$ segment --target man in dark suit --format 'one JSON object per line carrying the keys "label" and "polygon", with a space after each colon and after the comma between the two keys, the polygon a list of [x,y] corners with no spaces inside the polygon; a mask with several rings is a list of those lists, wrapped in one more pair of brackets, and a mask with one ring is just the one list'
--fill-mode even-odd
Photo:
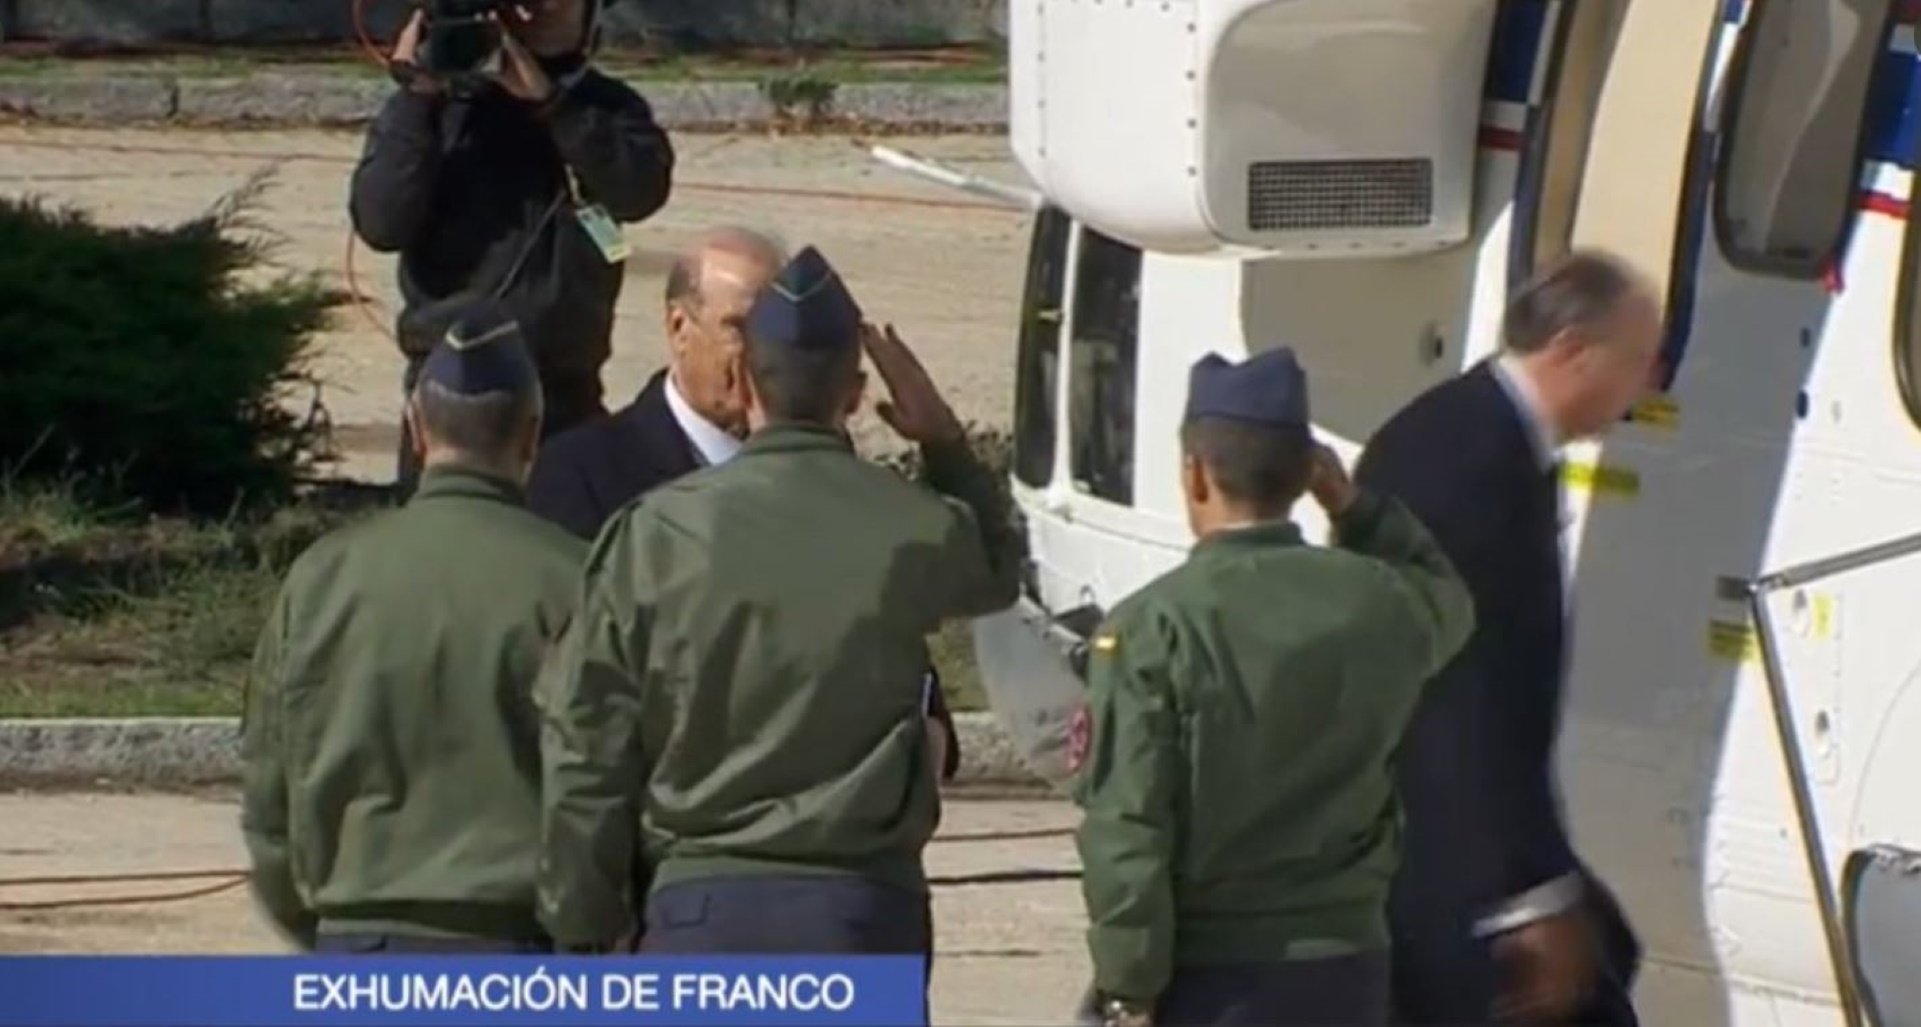
{"label": "man in dark suit", "polygon": [[[789,261],[784,247],[768,235],[732,225],[705,232],[681,254],[670,271],[666,287],[664,333],[669,349],[669,365],[652,376],[633,403],[609,416],[563,433],[543,444],[527,485],[528,508],[591,542],[617,510],[655,488],[704,467],[725,463],[738,452],[747,429],[743,325],[755,299]],[[960,757],[954,724],[932,668],[926,681],[937,762],[945,779],[957,773]]]}
{"label": "man in dark suit", "polygon": [[1639,960],[1639,944],[1610,893],[1571,851],[1552,768],[1566,664],[1558,447],[1573,439],[1599,434],[1621,419],[1651,383],[1662,334],[1660,302],[1647,282],[1616,259],[1596,253],[1576,253],[1545,269],[1519,291],[1505,315],[1503,354],[1417,397],[1370,440],[1355,475],[1362,487],[1399,498],[1426,524],[1466,581],[1476,602],[1478,627],[1463,652],[1429,685],[1402,745],[1399,774],[1406,825],[1404,856],[1390,903],[1397,1017],[1406,1024],[1482,1024],[1500,1021],[1626,1025],[1637,1023],[1628,995]]}
{"label": "man in dark suit", "polygon": [[741,362],[741,325],[753,298],[787,262],[783,247],[762,234],[741,228],[723,228],[703,234],[676,262],[668,277],[664,329],[670,364],[652,376],[633,402],[610,416],[560,434],[543,446],[528,485],[529,508],[591,541],[617,509],[658,486],[704,466],[723,463],[737,451],[745,428]]}

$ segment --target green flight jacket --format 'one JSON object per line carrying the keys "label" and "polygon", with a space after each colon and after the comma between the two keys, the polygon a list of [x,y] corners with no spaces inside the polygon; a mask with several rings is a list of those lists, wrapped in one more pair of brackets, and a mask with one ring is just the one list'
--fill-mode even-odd
{"label": "green flight jacket", "polygon": [[409,504],[323,538],[294,561],[257,646],[243,728],[244,792],[242,828],[252,858],[254,895],[276,923],[304,947],[311,947],[316,929],[515,939],[539,938],[534,910],[539,821],[538,726],[530,695],[547,644],[568,620],[586,553],[585,543],[522,508],[518,488],[475,473],[430,468]]}
{"label": "green flight jacket", "polygon": [[922,717],[927,635],[948,619],[985,615],[1012,604],[1018,592],[1019,540],[997,482],[963,445],[923,448],[931,491],[858,457],[846,439],[828,430],[789,425],[757,432],[734,459],[659,488],[615,516],[593,546],[579,609],[540,680],[545,786],[540,896],[543,921],[557,943],[574,949],[620,944],[636,933],[633,865],[638,851],[656,889],[706,876],[770,873],[843,873],[924,890],[921,853],[939,818],[938,791]]}
{"label": "green flight jacket", "polygon": [[1424,684],[1466,643],[1474,623],[1471,595],[1429,534],[1398,501],[1363,494],[1333,525],[1340,549],[1307,546],[1293,523],[1278,521],[1211,535],[1198,543],[1187,561],[1120,603],[1090,643],[1088,706],[1073,731],[1070,755],[1084,759],[1074,787],[1085,816],[1078,833],[1096,988],[1108,996],[1150,1003],[1164,990],[1176,965],[1284,961],[1386,947],[1385,898],[1399,859],[1399,812],[1391,761]]}

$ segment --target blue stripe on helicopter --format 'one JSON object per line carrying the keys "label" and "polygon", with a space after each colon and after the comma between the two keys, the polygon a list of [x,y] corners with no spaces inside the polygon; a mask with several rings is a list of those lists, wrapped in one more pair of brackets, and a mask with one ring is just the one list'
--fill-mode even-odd
{"label": "blue stripe on helicopter", "polygon": [[1865,152],[1869,161],[1890,163],[1909,170],[1915,168],[1917,136],[1921,136],[1921,56],[1913,52],[1891,51],[1883,54],[1871,88]]}
{"label": "blue stripe on helicopter", "polygon": [[1491,39],[1489,65],[1484,91],[1485,100],[1525,104],[1529,103],[1536,62],[1540,58],[1548,8],[1554,0],[1510,0],[1499,7]]}

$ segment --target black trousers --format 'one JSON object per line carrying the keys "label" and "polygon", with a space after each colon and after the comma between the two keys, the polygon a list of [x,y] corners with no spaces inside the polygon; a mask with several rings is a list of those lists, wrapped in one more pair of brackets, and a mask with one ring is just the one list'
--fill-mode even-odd
{"label": "black trousers", "polygon": [[506,940],[432,937],[426,936],[374,933],[352,933],[332,934],[322,933],[317,936],[315,949],[318,953],[352,955],[487,954],[543,954],[552,952],[551,944],[543,940]]}
{"label": "black trousers", "polygon": [[813,954],[867,954],[932,955],[931,908],[929,896],[862,879],[821,875],[783,875],[708,879],[668,886],[648,897],[643,953]]}
{"label": "black trousers", "polygon": [[[1393,1002],[1396,1025],[1451,1026],[1489,1024],[1500,981],[1491,941],[1470,936],[1468,915],[1415,889],[1398,888],[1390,905],[1397,934],[1393,965]],[[1587,1027],[1638,1027],[1639,1021],[1631,996],[1640,961],[1640,946],[1609,888],[1590,874],[1586,876],[1585,901],[1600,953],[1599,975],[1593,993],[1569,1022]]]}
{"label": "black trousers", "polygon": [[1345,956],[1279,962],[1180,967],[1156,1005],[1156,1027],[1384,1027],[1389,1021],[1390,958],[1386,950]]}
{"label": "black trousers", "polygon": [[[596,373],[577,376],[542,378],[544,409],[541,436],[543,442],[561,432],[607,415],[602,384]],[[416,487],[421,470],[407,421],[402,416],[396,466],[395,499],[403,501],[411,496]],[[403,404],[417,383],[424,357],[409,357],[403,376]]]}
{"label": "black trousers", "polygon": [[[1384,1027],[1389,1021],[1390,955],[1382,951],[1345,956],[1271,963],[1245,963],[1178,967],[1154,1010],[1155,1027]],[[1084,995],[1076,1020],[1081,1027],[1098,1027],[1104,1021],[1091,988]]]}

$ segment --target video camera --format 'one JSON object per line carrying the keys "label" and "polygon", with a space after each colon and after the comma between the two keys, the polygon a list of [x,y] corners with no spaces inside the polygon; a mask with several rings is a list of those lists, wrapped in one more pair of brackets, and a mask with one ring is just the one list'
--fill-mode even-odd
{"label": "video camera", "polygon": [[463,96],[477,92],[499,67],[502,57],[501,24],[496,18],[510,6],[510,0],[418,0],[425,17],[417,64],[419,70],[442,82],[452,95]]}

